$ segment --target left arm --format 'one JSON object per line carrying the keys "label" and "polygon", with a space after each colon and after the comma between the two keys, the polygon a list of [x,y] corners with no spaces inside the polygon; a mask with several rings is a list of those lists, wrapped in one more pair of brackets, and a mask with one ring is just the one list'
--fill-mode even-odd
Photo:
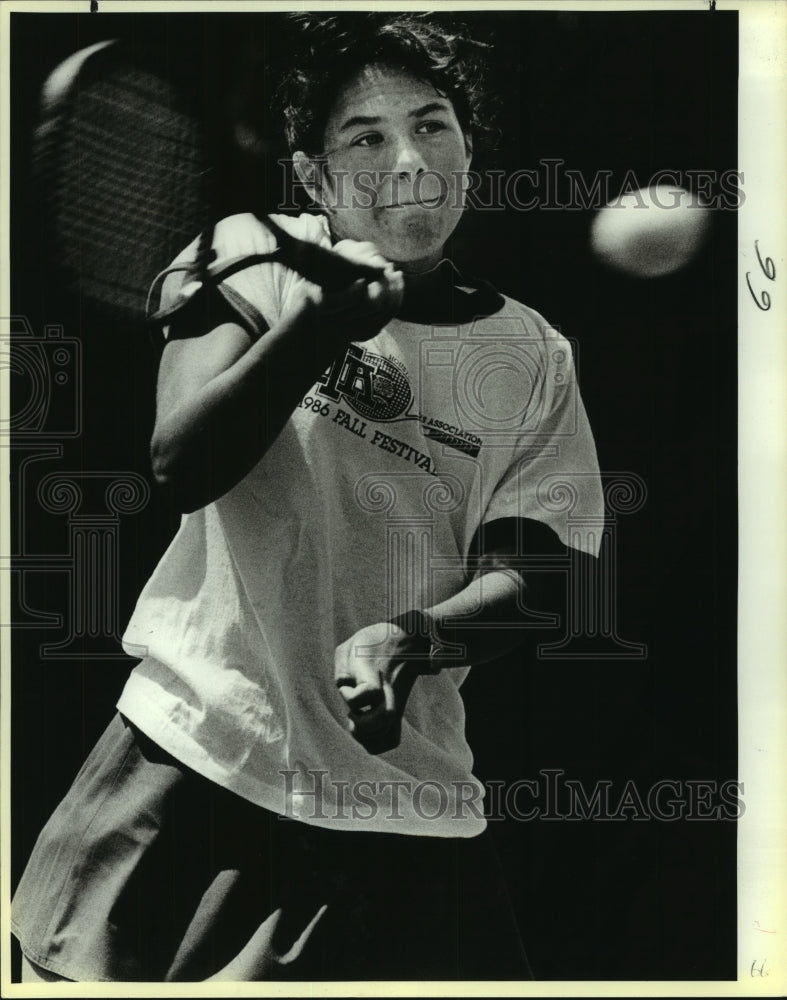
{"label": "left arm", "polygon": [[[436,673],[439,669],[484,664],[498,659],[524,642],[524,610],[559,612],[565,585],[554,573],[532,573],[508,566],[516,550],[509,533],[498,532],[494,540],[485,546],[472,581],[458,593],[431,608],[412,611],[390,622],[375,623],[360,630],[336,649],[335,681],[350,710],[350,732],[372,752],[377,753],[398,746],[402,713],[413,685],[421,674]],[[567,550],[551,530],[528,520],[527,525],[536,525],[536,549],[530,531],[528,551],[546,555],[563,555]],[[440,647],[457,643],[463,650],[453,656]],[[467,619],[467,624],[443,624],[453,619]]]}
{"label": "left arm", "polygon": [[[408,618],[421,623],[420,632],[428,634],[435,668],[452,668],[483,664],[497,660],[520,645],[524,639],[521,624],[524,607],[535,609],[542,602],[537,599],[538,589],[524,572],[499,566],[495,568],[481,568],[468,586],[448,599],[424,611],[418,615],[402,616],[401,627],[407,632],[414,631]],[[449,644],[461,645],[462,652],[451,653]],[[456,619],[468,619],[449,625],[445,623]]]}

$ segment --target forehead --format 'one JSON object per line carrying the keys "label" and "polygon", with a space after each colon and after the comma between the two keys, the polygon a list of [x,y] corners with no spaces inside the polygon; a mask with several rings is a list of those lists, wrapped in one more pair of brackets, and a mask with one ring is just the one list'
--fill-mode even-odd
{"label": "forehead", "polygon": [[407,70],[384,65],[373,64],[365,67],[342,86],[338,91],[326,123],[326,133],[339,130],[348,119],[355,116],[389,117],[410,111],[429,103],[439,101],[452,111],[451,100],[437,92],[431,83],[420,79]]}

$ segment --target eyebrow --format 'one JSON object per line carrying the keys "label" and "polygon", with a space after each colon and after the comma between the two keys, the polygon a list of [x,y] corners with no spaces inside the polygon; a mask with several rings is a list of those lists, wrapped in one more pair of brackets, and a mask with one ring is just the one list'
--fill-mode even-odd
{"label": "eyebrow", "polygon": [[[382,120],[380,116],[353,116],[346,121],[339,129],[340,132],[359,126],[363,126],[379,124]],[[431,102],[423,106],[408,113],[408,117],[414,117],[418,118],[431,113],[438,112],[449,113],[449,107],[445,104],[441,102]]]}

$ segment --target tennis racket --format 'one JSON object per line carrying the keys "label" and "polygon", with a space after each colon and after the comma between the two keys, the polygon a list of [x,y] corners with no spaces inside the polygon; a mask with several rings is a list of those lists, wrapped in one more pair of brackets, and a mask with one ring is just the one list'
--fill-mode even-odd
{"label": "tennis racket", "polygon": [[[154,328],[161,328],[183,309],[196,308],[203,291],[241,269],[265,261],[278,261],[329,291],[343,288],[360,278],[372,281],[379,273],[372,267],[356,264],[330,250],[291,236],[267,216],[254,212],[273,234],[278,245],[274,252],[216,261],[212,246],[214,213],[211,187],[214,169],[204,113],[184,86],[138,52],[131,53],[120,41],[105,40],[74,53],[52,72],[43,87],[41,120],[34,139],[34,172],[45,203],[47,265],[71,292],[104,311],[136,322],[145,316]],[[201,234],[195,259],[176,301],[168,308],[149,315],[148,302],[152,282],[197,234]]]}

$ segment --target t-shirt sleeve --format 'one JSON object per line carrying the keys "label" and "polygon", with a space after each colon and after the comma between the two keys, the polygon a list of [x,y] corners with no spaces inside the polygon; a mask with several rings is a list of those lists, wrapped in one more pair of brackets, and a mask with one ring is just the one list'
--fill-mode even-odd
{"label": "t-shirt sleeve", "polygon": [[482,518],[483,525],[503,518],[527,518],[544,523],[555,531],[563,544],[598,556],[604,517],[603,494],[594,439],[579,390],[571,344],[557,331],[545,325],[538,372],[527,409],[510,455],[510,462],[497,482]]}
{"label": "t-shirt sleeve", "polygon": [[[242,269],[224,279],[217,289],[255,340],[276,323],[304,278],[277,262],[262,262]],[[271,253],[276,247],[276,240],[266,227],[252,214],[246,213],[221,219],[215,227],[212,245],[218,262],[251,255]],[[275,215],[274,220],[293,236],[330,247],[330,239],[324,219],[305,213],[295,217]],[[162,285],[159,309],[168,308],[174,301],[188,275],[185,267],[167,275]],[[178,255],[171,267],[178,268],[194,261],[199,240],[195,240]]]}

